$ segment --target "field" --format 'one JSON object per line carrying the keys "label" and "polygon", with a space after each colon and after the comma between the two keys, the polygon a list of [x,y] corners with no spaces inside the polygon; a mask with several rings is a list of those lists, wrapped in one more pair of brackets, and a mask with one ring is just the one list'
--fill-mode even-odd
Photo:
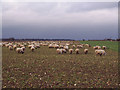
{"label": "field", "polygon": [[89,49],[89,53],[88,54],[84,54],[83,52],[84,48],[80,49],[80,54],[76,55],[75,53],[71,54],[68,53],[64,54],[58,54],[56,53],[56,49],[53,48],[49,49],[48,46],[42,46],[33,52],[28,48],[26,48],[26,50],[24,54],[19,54],[14,51],[10,51],[8,48],[4,47],[2,49],[2,75],[3,79],[2,86],[4,88],[117,88],[118,86],[118,59],[117,44],[113,42],[103,42],[105,43],[98,41],[94,42],[90,41],[91,42],[85,41],[81,41],[81,43],[89,43],[92,45],[98,43],[101,45],[105,45],[109,47],[110,48],[106,50],[107,54],[106,56],[96,56],[94,51],[92,47],[84,47]]}
{"label": "field", "polygon": [[118,51],[118,46],[119,42],[115,41],[79,41],[84,44],[87,43],[93,46],[98,45],[103,46],[104,45],[108,47],[110,49],[116,51]]}

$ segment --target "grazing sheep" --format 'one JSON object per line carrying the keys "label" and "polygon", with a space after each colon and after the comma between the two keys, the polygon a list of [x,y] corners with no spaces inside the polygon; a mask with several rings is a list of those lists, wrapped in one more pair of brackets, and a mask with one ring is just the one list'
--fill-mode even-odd
{"label": "grazing sheep", "polygon": [[98,46],[98,49],[101,49],[101,46]]}
{"label": "grazing sheep", "polygon": [[4,45],[8,48],[9,48],[9,44]]}
{"label": "grazing sheep", "polygon": [[66,42],[66,46],[69,46],[71,44],[67,43]]}
{"label": "grazing sheep", "polygon": [[71,46],[74,48],[75,48],[75,45]]}
{"label": "grazing sheep", "polygon": [[88,44],[84,44],[88,47],[92,47]]}
{"label": "grazing sheep", "polygon": [[68,46],[64,46],[64,48],[66,51],[70,48]]}
{"label": "grazing sheep", "polygon": [[35,48],[33,45],[31,48],[32,52],[36,49]]}
{"label": "grazing sheep", "polygon": [[96,50],[95,51],[96,55],[101,55],[99,56],[106,55],[106,52],[103,50],[98,50],[100,49]]}
{"label": "grazing sheep", "polygon": [[69,53],[72,54],[73,53],[73,49],[69,49]]}
{"label": "grazing sheep", "polygon": [[63,48],[65,46],[61,45],[60,44],[59,48]]}
{"label": "grazing sheep", "polygon": [[33,47],[33,45],[28,45],[28,49],[29,48]]}
{"label": "grazing sheep", "polygon": [[36,48],[38,47],[34,46],[35,49],[38,49]]}
{"label": "grazing sheep", "polygon": [[94,46],[93,49],[101,49],[101,47],[99,46]]}
{"label": "grazing sheep", "polygon": [[64,49],[58,49],[55,51],[59,54],[62,54],[68,52]]}
{"label": "grazing sheep", "polygon": [[13,50],[13,47],[11,46],[8,47],[10,48],[8,49]]}
{"label": "grazing sheep", "polygon": [[56,51],[59,55],[59,50],[61,49],[56,49]]}
{"label": "grazing sheep", "polygon": [[66,49],[62,49],[62,53],[67,53]]}
{"label": "grazing sheep", "polygon": [[17,47],[17,45],[13,45],[13,46],[14,51]]}
{"label": "grazing sheep", "polygon": [[16,50],[18,53],[22,53],[23,55],[24,52],[22,48],[16,48]]}
{"label": "grazing sheep", "polygon": [[20,47],[24,50],[22,51],[25,51],[25,47]]}
{"label": "grazing sheep", "polygon": [[20,45],[20,47],[24,47],[24,45]]}
{"label": "grazing sheep", "polygon": [[2,47],[5,46],[5,43],[2,43]]}
{"label": "grazing sheep", "polygon": [[106,46],[102,46],[103,49],[106,49]]}
{"label": "grazing sheep", "polygon": [[88,49],[84,49],[84,53],[87,54],[88,53]]}
{"label": "grazing sheep", "polygon": [[50,48],[54,48],[52,44],[51,43],[48,47]]}
{"label": "grazing sheep", "polygon": [[75,49],[76,54],[79,54],[79,49],[77,49],[79,48]]}
{"label": "grazing sheep", "polygon": [[77,45],[77,48],[83,48],[83,45]]}
{"label": "grazing sheep", "polygon": [[56,50],[58,54],[62,54],[62,52],[63,54],[62,49],[58,49]]}
{"label": "grazing sheep", "polygon": [[40,48],[40,45],[36,45],[37,48]]}
{"label": "grazing sheep", "polygon": [[98,49],[95,45],[93,48],[94,49]]}
{"label": "grazing sheep", "polygon": [[56,48],[59,48],[59,45],[55,44],[54,47],[54,48],[58,49]]}

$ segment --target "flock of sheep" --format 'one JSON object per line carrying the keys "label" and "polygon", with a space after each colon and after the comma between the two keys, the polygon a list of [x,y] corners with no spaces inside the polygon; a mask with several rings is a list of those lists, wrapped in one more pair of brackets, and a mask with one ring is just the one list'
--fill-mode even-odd
{"label": "flock of sheep", "polygon": [[[34,50],[41,47],[39,46],[47,46],[49,48],[55,48],[57,53],[60,54],[66,53],[73,54],[74,51],[77,55],[78,54],[80,53],[80,48],[84,48],[84,51],[82,51],[86,54],[88,54],[88,50],[89,52],[88,48],[85,47],[91,47],[91,45],[87,44],[77,44],[77,45],[71,42],[63,42],[55,41],[57,42],[51,41],[40,41],[42,42],[32,41],[33,42],[27,41],[29,42],[2,42],[1,46],[4,47],[10,48],[8,49],[11,50],[16,50],[17,53],[21,53],[22,55],[24,53],[26,48],[28,47],[32,52],[36,51]],[[93,49],[95,50],[95,54],[98,55],[103,56],[101,55],[106,55],[105,48],[106,50],[106,46],[101,46],[103,47],[99,46],[94,46]]]}

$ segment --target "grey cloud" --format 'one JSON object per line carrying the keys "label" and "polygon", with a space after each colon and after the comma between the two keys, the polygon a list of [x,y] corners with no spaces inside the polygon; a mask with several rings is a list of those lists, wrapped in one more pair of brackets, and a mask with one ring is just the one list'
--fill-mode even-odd
{"label": "grey cloud", "polygon": [[66,11],[69,12],[76,12],[76,13],[80,12],[91,11],[95,10],[106,9],[117,8],[118,7],[118,3],[114,2],[93,2],[95,3],[91,2],[87,2],[89,3],[84,2],[80,3],[75,2],[71,4],[72,3],[69,3],[70,5],[70,8]]}
{"label": "grey cloud", "polygon": [[47,3],[14,3],[10,4],[8,3],[4,3],[3,8],[3,38],[7,37],[7,38],[11,37],[20,38],[63,38],[80,39],[84,38],[89,39],[101,39],[113,37],[111,38],[117,38],[117,3],[72,3],[55,3],[49,2]]}

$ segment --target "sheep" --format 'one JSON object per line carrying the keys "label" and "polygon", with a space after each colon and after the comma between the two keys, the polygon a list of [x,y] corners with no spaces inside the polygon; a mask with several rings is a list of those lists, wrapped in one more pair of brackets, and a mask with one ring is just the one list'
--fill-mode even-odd
{"label": "sheep", "polygon": [[46,43],[44,44],[42,45],[44,46],[48,46],[48,44]]}
{"label": "sheep", "polygon": [[22,53],[23,55],[24,52],[22,48],[16,48],[16,50],[18,53]]}
{"label": "sheep", "polygon": [[60,44],[59,48],[63,48],[65,46],[61,45]]}
{"label": "sheep", "polygon": [[9,48],[9,44],[4,45],[8,48]]}
{"label": "sheep", "polygon": [[88,53],[88,49],[84,49],[84,53],[87,54]]}
{"label": "sheep", "polygon": [[98,49],[95,45],[93,48],[94,49]]}
{"label": "sheep", "polygon": [[13,45],[13,46],[14,51],[17,47],[17,45]]}
{"label": "sheep", "polygon": [[94,46],[93,49],[101,49],[101,47],[99,46]]}
{"label": "sheep", "polygon": [[101,46],[98,46],[98,49],[101,49]]}
{"label": "sheep", "polygon": [[25,47],[20,47],[24,50],[22,51],[25,51]]}
{"label": "sheep", "polygon": [[36,45],[37,48],[40,48],[40,45]]}
{"label": "sheep", "polygon": [[49,47],[50,48],[54,48],[52,44],[49,44],[48,48]]}
{"label": "sheep", "polygon": [[59,48],[55,51],[59,54],[62,54],[68,52],[64,49],[59,49]]}
{"label": "sheep", "polygon": [[77,48],[83,48],[83,45],[77,45]]}
{"label": "sheep", "polygon": [[59,45],[55,44],[52,46],[57,49],[58,47],[59,49]]}
{"label": "sheep", "polygon": [[68,46],[64,46],[64,48],[66,51],[70,48]]}
{"label": "sheep", "polygon": [[66,49],[62,49],[62,53],[67,53]]}
{"label": "sheep", "polygon": [[5,46],[5,43],[2,43],[2,47]]}
{"label": "sheep", "polygon": [[56,50],[58,54],[62,54],[62,52],[63,54],[62,49],[58,49]]}
{"label": "sheep", "polygon": [[13,50],[13,47],[11,46],[8,47],[10,48],[8,49]]}
{"label": "sheep", "polygon": [[67,43],[64,45],[68,46],[71,44]]}
{"label": "sheep", "polygon": [[106,55],[106,52],[103,50],[98,50],[100,49],[96,50],[95,51],[96,55],[101,55],[99,56]]}
{"label": "sheep", "polygon": [[35,48],[33,45],[31,48],[32,52],[36,49]]}
{"label": "sheep", "polygon": [[88,44],[84,44],[88,47],[92,47]]}
{"label": "sheep", "polygon": [[34,46],[35,45],[28,45],[28,48],[30,48]]}
{"label": "sheep", "polygon": [[59,55],[59,49],[60,51],[59,47],[57,50],[56,48],[56,51]]}
{"label": "sheep", "polygon": [[32,46],[36,49],[37,49],[37,46]]}
{"label": "sheep", "polygon": [[102,46],[103,49],[106,49],[106,46]]}
{"label": "sheep", "polygon": [[73,49],[69,49],[69,53],[72,54],[73,53]]}
{"label": "sheep", "polygon": [[79,49],[77,49],[79,48],[75,49],[76,54],[79,54]]}
{"label": "sheep", "polygon": [[24,47],[24,45],[20,45],[20,47]]}
{"label": "sheep", "polygon": [[74,48],[75,48],[75,45],[71,46]]}

